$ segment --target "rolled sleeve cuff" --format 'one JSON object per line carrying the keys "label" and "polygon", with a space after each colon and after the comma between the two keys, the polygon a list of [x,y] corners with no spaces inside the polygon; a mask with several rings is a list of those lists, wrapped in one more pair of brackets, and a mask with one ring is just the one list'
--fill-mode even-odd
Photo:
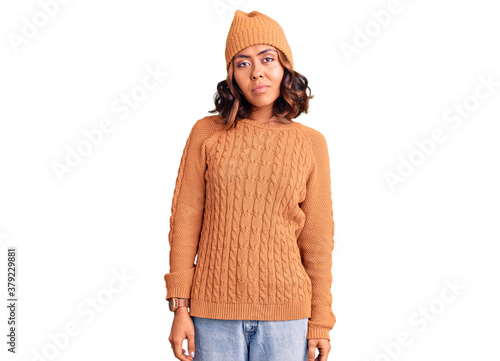
{"label": "rolled sleeve cuff", "polygon": [[178,271],[165,274],[164,278],[166,286],[167,292],[166,300],[173,297],[180,298],[190,298],[192,284],[196,267],[194,266],[188,270]]}
{"label": "rolled sleeve cuff", "polygon": [[309,339],[315,338],[316,339],[327,339],[330,341],[329,333],[330,329],[325,328],[313,327],[309,327],[308,329],[306,338]]}

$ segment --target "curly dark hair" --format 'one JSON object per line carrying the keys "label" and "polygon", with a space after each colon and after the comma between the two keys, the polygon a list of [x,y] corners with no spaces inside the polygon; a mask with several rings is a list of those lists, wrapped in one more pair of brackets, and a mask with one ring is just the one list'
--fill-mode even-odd
{"label": "curly dark hair", "polygon": [[[310,99],[314,97],[311,93],[307,78],[303,75],[293,70],[285,55],[277,48],[278,58],[285,71],[280,86],[280,95],[275,101],[273,105],[273,114],[277,117],[284,117],[289,120],[297,117],[303,112],[307,113]],[[214,96],[215,109],[209,111],[209,113],[214,113],[218,112],[222,117],[220,124],[226,124],[228,128],[232,127],[236,120],[249,117],[252,106],[246,99],[234,78],[234,60],[230,61],[227,78],[217,84],[217,91]],[[306,94],[309,89],[309,95]]]}

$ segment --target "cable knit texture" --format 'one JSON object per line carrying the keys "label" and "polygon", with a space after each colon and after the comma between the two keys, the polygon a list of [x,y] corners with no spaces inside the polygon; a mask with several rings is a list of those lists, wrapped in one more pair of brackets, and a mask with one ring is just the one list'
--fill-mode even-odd
{"label": "cable knit texture", "polygon": [[225,131],[219,123],[220,115],[211,115],[198,120],[191,129],[181,159],[172,202],[169,237],[170,251],[170,272],[164,275],[167,291],[166,299],[171,297],[190,298],[190,315],[207,318],[275,321],[309,318],[307,338],[324,338],[330,340],[329,333],[337,320],[331,308],[332,259],[334,227],[329,158],[326,139],[319,131],[297,122],[286,124],[265,124],[249,119],[238,119],[235,127]]}

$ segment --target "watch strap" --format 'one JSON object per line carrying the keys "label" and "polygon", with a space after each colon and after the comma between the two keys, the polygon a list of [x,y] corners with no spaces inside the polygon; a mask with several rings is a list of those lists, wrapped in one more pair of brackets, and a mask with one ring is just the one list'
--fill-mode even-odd
{"label": "watch strap", "polygon": [[190,299],[188,298],[180,298],[172,297],[168,299],[169,303],[169,307],[170,311],[174,312],[180,307],[190,307]]}
{"label": "watch strap", "polygon": [[177,307],[189,307],[190,305],[190,299],[182,298],[178,298],[177,301]]}

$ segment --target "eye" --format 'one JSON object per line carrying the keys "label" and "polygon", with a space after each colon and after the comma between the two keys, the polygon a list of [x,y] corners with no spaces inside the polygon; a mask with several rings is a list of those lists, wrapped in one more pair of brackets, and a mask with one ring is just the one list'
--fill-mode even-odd
{"label": "eye", "polygon": [[[243,61],[235,66],[238,68],[242,68],[244,64],[246,64],[249,62]],[[274,58],[272,57],[266,57],[262,60],[265,60],[270,59],[270,61],[264,61],[265,63],[269,62],[274,61]]]}

